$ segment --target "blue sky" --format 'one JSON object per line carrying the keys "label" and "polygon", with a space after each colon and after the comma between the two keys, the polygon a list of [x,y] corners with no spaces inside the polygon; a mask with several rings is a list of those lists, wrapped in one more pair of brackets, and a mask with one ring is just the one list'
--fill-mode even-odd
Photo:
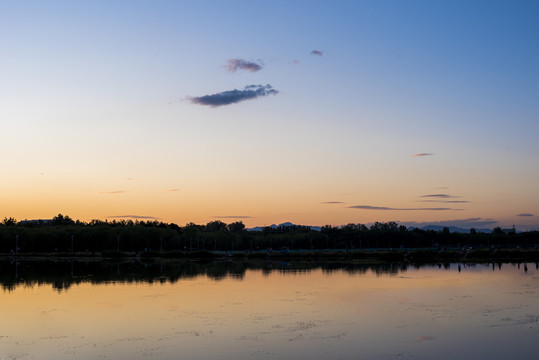
{"label": "blue sky", "polygon": [[[539,4],[535,1],[307,1],[257,3],[242,1],[2,1],[0,17],[1,74],[0,91],[0,150],[6,155],[0,187],[0,217],[49,218],[60,212],[85,220],[127,215],[147,216],[181,224],[191,221],[203,223],[215,219],[243,218],[248,225],[265,225],[287,221],[316,225],[380,221],[424,222],[485,221],[495,225],[537,228],[539,212],[538,121],[539,69]],[[193,100],[237,90],[271,88],[271,92],[247,100],[214,107]],[[259,71],[227,71],[230,59],[258,65]],[[423,197],[441,194],[449,197]]]}

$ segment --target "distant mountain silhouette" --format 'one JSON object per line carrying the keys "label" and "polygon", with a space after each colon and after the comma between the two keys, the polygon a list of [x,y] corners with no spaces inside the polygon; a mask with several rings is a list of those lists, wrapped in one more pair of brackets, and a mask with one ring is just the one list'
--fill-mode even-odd
{"label": "distant mountain silhouette", "polygon": [[259,226],[251,228],[247,228],[246,230],[249,231],[263,231],[264,228],[268,227],[274,229],[276,229],[280,227],[284,227],[301,226],[306,226],[310,228],[311,230],[316,231],[320,231],[322,227],[318,226],[298,225],[294,224],[290,222],[286,222],[278,225],[274,224],[267,226]]}
{"label": "distant mountain silhouette", "polygon": [[[452,232],[459,233],[470,233],[470,229],[467,229],[454,226],[448,226],[449,232],[454,233]],[[431,230],[434,231],[442,231],[444,228],[444,226],[436,225],[428,225],[420,228],[419,229],[427,231]],[[481,229],[476,229],[476,232],[481,233],[491,233],[492,231],[491,229],[485,228],[479,228]],[[409,227],[408,230],[412,230],[416,227]]]}
{"label": "distant mountain silhouette", "polygon": [[[281,227],[301,226],[305,226],[309,227],[312,231],[321,231],[321,226],[297,225],[290,222],[285,222],[278,225],[274,224],[267,226],[259,226],[245,229],[248,231],[263,231],[264,228],[267,227],[274,229]],[[427,231],[434,231],[438,232],[443,230],[445,226],[435,225],[428,225],[421,227],[408,227],[408,230],[412,230],[416,228]],[[462,228],[454,226],[448,226],[449,232],[454,233],[470,233],[470,229]],[[493,229],[483,228],[476,228],[476,232],[481,233],[491,233]]]}

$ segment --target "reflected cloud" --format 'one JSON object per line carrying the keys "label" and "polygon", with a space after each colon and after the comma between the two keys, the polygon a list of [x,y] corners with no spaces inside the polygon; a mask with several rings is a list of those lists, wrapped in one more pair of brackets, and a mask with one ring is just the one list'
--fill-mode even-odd
{"label": "reflected cloud", "polygon": [[242,90],[235,89],[214,94],[206,95],[198,97],[187,97],[192,103],[212,107],[217,107],[231,104],[264,96],[275,95],[279,92],[271,87],[268,83],[267,85],[248,85]]}
{"label": "reflected cloud", "polygon": [[262,68],[262,64],[260,63],[253,62],[247,61],[243,59],[229,59],[225,68],[228,72],[232,72],[233,73],[237,71],[238,70],[244,70],[252,72],[256,72],[261,70]]}

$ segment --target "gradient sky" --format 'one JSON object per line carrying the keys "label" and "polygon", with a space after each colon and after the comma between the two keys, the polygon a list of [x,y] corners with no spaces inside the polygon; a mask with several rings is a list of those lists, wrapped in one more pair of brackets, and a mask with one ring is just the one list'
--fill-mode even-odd
{"label": "gradient sky", "polygon": [[0,1],[0,152],[2,156],[0,183],[0,217],[23,219],[50,218],[59,213],[83,220],[130,217],[177,223],[242,220],[248,227],[288,221],[308,225],[383,222],[454,224],[467,227],[517,226],[520,230],[539,229],[539,1],[530,1],[205,1]]}

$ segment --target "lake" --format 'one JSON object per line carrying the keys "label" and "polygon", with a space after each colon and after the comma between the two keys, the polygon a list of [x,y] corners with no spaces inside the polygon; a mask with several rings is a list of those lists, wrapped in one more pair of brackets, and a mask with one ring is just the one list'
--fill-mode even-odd
{"label": "lake", "polygon": [[0,261],[1,276],[0,305],[0,359],[286,359],[486,359],[535,358],[539,349],[539,273],[537,264],[441,264],[420,266],[352,264],[312,264],[223,262],[219,263],[167,262],[160,263],[76,261],[18,261]]}

